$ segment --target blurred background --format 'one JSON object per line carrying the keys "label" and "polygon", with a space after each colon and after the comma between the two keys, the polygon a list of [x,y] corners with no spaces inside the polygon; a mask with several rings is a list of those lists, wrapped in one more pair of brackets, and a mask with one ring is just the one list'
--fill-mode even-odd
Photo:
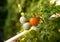
{"label": "blurred background", "polygon": [[17,31],[21,30],[20,29],[20,24],[19,19],[21,15],[20,16],[20,12],[18,12],[18,8],[17,4],[19,3],[19,0],[0,0],[0,42],[2,42],[8,39],[17,34]]}
{"label": "blurred background", "polygon": [[[2,42],[10,38],[19,33],[21,32],[19,31],[23,31],[21,27],[22,27],[21,22],[20,24],[19,20],[21,16],[21,13],[23,13],[27,16],[25,16],[27,19],[28,20],[34,16],[36,15],[38,17],[39,16],[41,18],[38,25],[36,27],[38,28],[37,31],[32,31],[26,35],[24,35],[26,36],[21,38],[23,39],[17,39],[21,41],[18,42],[27,42],[27,38],[29,41],[30,42],[60,42],[60,6],[59,2],[60,2],[59,0],[58,1],[52,0],[54,1],[50,0],[0,0],[0,42]],[[30,36],[28,35],[31,34]],[[57,17],[56,15],[57,13]]]}
{"label": "blurred background", "polygon": [[5,37],[4,36],[4,28],[5,22],[8,12],[6,8],[5,8],[7,4],[7,0],[0,0],[0,42],[3,42]]}

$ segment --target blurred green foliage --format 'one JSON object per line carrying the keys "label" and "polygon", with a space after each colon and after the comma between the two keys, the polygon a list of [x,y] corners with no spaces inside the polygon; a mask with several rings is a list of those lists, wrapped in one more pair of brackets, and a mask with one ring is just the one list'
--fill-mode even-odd
{"label": "blurred green foliage", "polygon": [[5,39],[11,38],[14,34],[15,35],[18,30],[20,30],[20,21],[19,23],[20,13],[19,14],[18,9],[17,5],[19,0],[15,1],[17,0],[7,0],[7,7],[6,7],[8,11],[7,19],[6,20],[4,28]]}
{"label": "blurred green foliage", "polygon": [[[26,16],[27,19],[29,19],[34,16],[35,12],[37,15],[38,13],[41,18],[42,16],[41,20],[42,19],[39,23],[37,27],[37,31],[32,30],[32,31],[24,35],[24,36],[21,40],[19,37],[18,41],[21,42],[60,42],[60,38],[59,35],[60,37],[60,32],[58,31],[60,28],[60,17],[58,18],[53,18],[49,19],[51,15],[58,13],[60,13],[60,6],[56,6],[55,4],[57,3],[51,4],[48,2],[51,0],[7,0],[8,4],[7,2],[8,15],[6,21],[4,30],[6,39],[10,38],[11,37],[17,33],[17,32],[21,33],[19,32],[20,30],[21,28],[22,30],[21,26],[23,26],[19,23],[19,19],[21,15],[19,14],[22,12],[24,12]],[[22,8],[21,12],[17,11],[19,10],[17,6],[19,3],[21,6],[21,10]],[[43,20],[43,21],[42,22],[42,20]],[[27,41],[27,39],[28,39],[28,40]]]}

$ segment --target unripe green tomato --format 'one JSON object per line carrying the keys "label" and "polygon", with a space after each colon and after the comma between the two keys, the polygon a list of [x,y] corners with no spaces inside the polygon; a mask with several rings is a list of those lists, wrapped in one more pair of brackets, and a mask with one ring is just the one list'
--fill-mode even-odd
{"label": "unripe green tomato", "polygon": [[28,30],[30,28],[30,24],[27,22],[28,23],[24,23],[23,26],[24,30]]}
{"label": "unripe green tomato", "polygon": [[22,18],[21,16],[19,20],[21,24],[24,24],[26,21],[26,19],[23,15]]}

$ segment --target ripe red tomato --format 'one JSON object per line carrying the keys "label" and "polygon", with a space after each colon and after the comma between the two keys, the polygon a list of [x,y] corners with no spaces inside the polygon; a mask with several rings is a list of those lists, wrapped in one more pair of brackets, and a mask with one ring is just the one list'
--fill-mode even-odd
{"label": "ripe red tomato", "polygon": [[39,22],[39,18],[31,18],[29,22],[31,26],[36,26]]}

